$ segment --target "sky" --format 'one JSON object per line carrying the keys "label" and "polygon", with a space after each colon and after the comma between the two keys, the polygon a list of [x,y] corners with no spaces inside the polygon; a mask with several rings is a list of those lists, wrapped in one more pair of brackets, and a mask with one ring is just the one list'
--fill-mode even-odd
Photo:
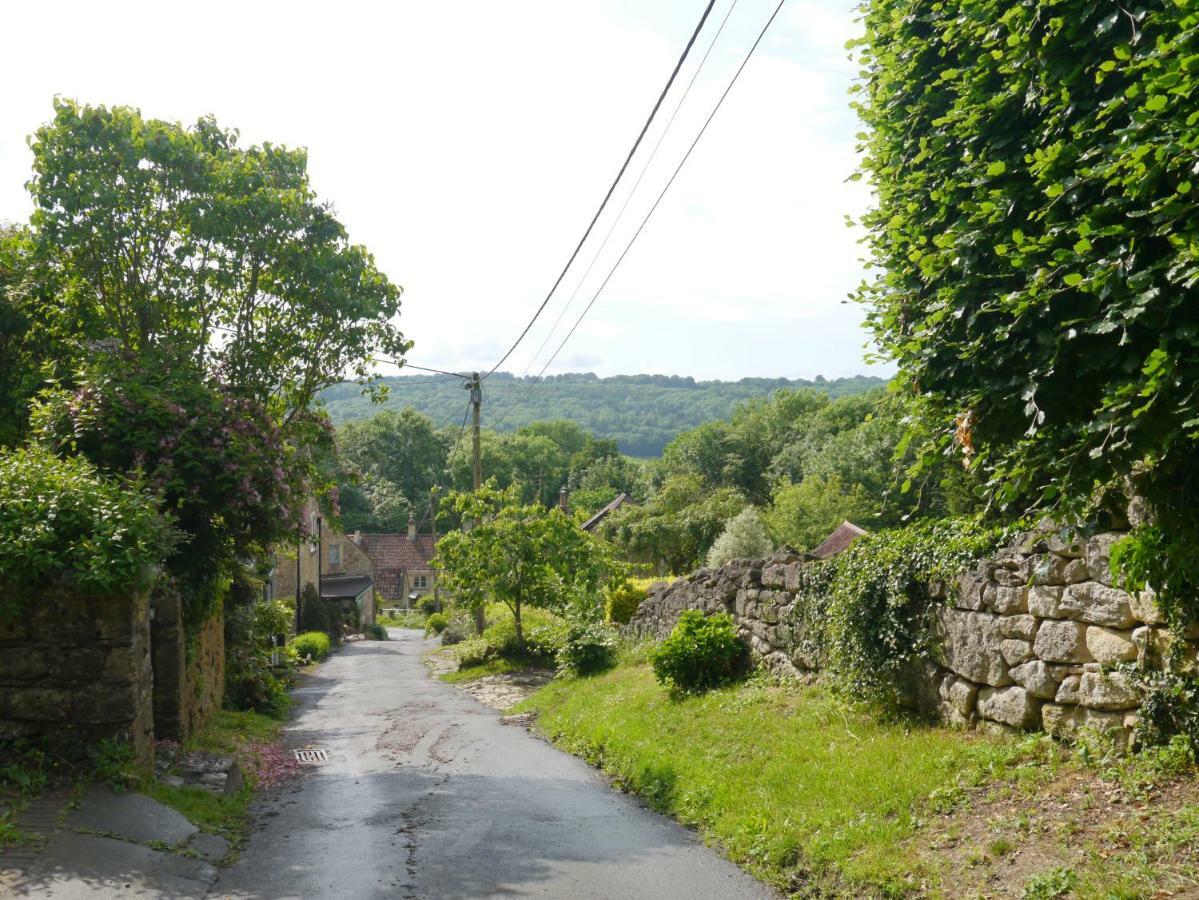
{"label": "sky", "polygon": [[[0,43],[0,220],[23,221],[30,212],[28,135],[51,117],[53,96],[139,108],[146,116],[190,123],[207,113],[240,132],[243,145],[262,142],[307,147],[313,190],[333,204],[354,241],[369,247],[381,269],[404,290],[400,327],[415,343],[411,363],[455,370],[487,370],[498,360],[541,304],[618,169],[704,8],[702,0],[523,0],[511,3],[356,2],[53,2],[7,8]],[[862,309],[846,298],[862,278],[860,234],[845,224],[870,202],[864,183],[846,181],[856,166],[856,120],[847,95],[855,71],[843,44],[858,33],[852,0],[789,0],[666,197],[548,372],[661,373],[713,379],[891,374],[887,364],[869,365]],[[529,335],[503,369],[537,375],[609,272],[774,8],[776,0],[739,0],[635,193],[629,193],[733,0],[720,0],[595,233]]]}

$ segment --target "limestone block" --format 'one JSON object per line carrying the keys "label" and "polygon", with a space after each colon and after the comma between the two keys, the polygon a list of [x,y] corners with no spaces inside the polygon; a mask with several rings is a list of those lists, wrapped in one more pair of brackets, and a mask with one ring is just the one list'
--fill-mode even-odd
{"label": "limestone block", "polygon": [[1132,631],[1120,631],[1097,626],[1089,626],[1086,633],[1086,642],[1088,650],[1097,662],[1103,664],[1110,664],[1135,660],[1138,654],[1137,645],[1132,641]]}
{"label": "limestone block", "polygon": [[951,727],[968,728],[973,726],[977,720],[977,716],[973,711],[964,714],[947,701],[942,701],[938,707],[937,713],[939,721]]}
{"label": "limestone block", "polygon": [[976,702],[979,691],[979,686],[950,672],[943,680],[939,688],[941,700],[954,710],[962,717],[969,717],[974,714]]}
{"label": "limestone block", "polygon": [[979,691],[977,709],[980,717],[1018,728],[1036,728],[1041,721],[1040,710],[1041,703],[1020,686],[1008,686],[999,688],[985,687]]}
{"label": "limestone block", "polygon": [[1019,665],[1033,656],[1032,645],[1029,641],[1017,639],[1004,639],[1001,643],[1001,652],[1009,667]]}
{"label": "limestone block", "polygon": [[1036,586],[1057,586],[1066,584],[1065,573],[1066,567],[1073,562],[1055,554],[1046,554],[1034,559],[1029,584]]}
{"label": "limestone block", "polygon": [[1110,565],[1110,554],[1112,546],[1127,535],[1119,533],[1111,532],[1095,535],[1086,542],[1086,559],[1089,576],[1091,580],[1107,586],[1112,585],[1112,575]]}
{"label": "limestone block", "polygon": [[1080,678],[1078,689],[1079,704],[1091,709],[1106,710],[1125,710],[1138,706],[1141,699],[1141,692],[1133,680],[1121,672],[1085,672]]}
{"label": "limestone block", "polygon": [[108,683],[99,683],[75,694],[73,713],[74,719],[81,722],[102,724],[121,723],[134,720],[138,713],[138,696],[133,686]]}
{"label": "limestone block", "polygon": [[1034,654],[1042,660],[1051,663],[1078,663],[1091,662],[1092,658],[1085,641],[1086,629],[1081,623],[1065,620],[1045,620],[1039,626],[1034,643]]}
{"label": "limestone block", "polygon": [[1063,573],[1063,578],[1067,584],[1074,584],[1089,580],[1089,571],[1085,559],[1076,559],[1070,561],[1066,566]]}
{"label": "limestone block", "polygon": [[22,646],[0,649],[0,680],[29,681],[37,680],[46,677],[48,670],[47,651],[36,647]]}
{"label": "limestone block", "polygon": [[982,719],[978,722],[976,729],[978,732],[986,735],[999,738],[1012,736],[1020,733],[1020,729],[1009,725],[991,720]]}
{"label": "limestone block", "polygon": [[1053,676],[1052,667],[1039,660],[1030,660],[1010,669],[1010,673],[1014,681],[1032,696],[1044,700],[1054,700],[1057,692],[1057,683]]}
{"label": "limestone block", "polygon": [[1156,602],[1156,593],[1151,589],[1146,589],[1130,594],[1130,606],[1133,616],[1140,622],[1150,625],[1163,625],[1167,622]]}
{"label": "limestone block", "polygon": [[1155,668],[1164,668],[1168,658],[1173,639],[1169,629],[1149,626],[1140,626],[1132,632],[1132,641],[1137,649],[1137,659],[1140,664]]}
{"label": "limestone block", "polygon": [[1061,618],[1060,610],[1063,593],[1065,588],[1061,586],[1036,585],[1029,588],[1027,599],[1028,610],[1032,615],[1044,618]]}
{"label": "limestone block", "polygon": [[1131,628],[1136,622],[1132,612],[1130,595],[1125,591],[1091,581],[1068,586],[1061,600],[1061,616],[1092,624],[1122,629]]}
{"label": "limestone block", "polygon": [[996,586],[989,608],[998,614],[1007,616],[1028,613],[1028,596],[1029,588],[1025,586]]}
{"label": "limestone block", "polygon": [[1002,587],[1013,587],[1026,585],[1027,580],[1027,576],[1023,575],[1016,571],[1005,568],[997,568],[993,571],[992,578],[995,583]]}
{"label": "limestone block", "polygon": [[8,708],[8,715],[15,719],[34,722],[52,722],[71,721],[71,691],[48,688],[23,688],[6,688],[5,692],[9,695]]}
{"label": "limestone block", "polygon": [[968,571],[960,574],[957,579],[951,597],[953,603],[957,608],[977,611],[983,609],[983,590],[985,586],[985,581],[979,572]]}
{"label": "limestone block", "polygon": [[1041,707],[1042,723],[1043,730],[1055,737],[1063,737],[1077,729],[1081,716],[1078,706],[1055,703],[1046,703]]}
{"label": "limestone block", "polygon": [[967,611],[953,608],[941,608],[937,615],[939,633],[941,637],[941,662],[948,669],[975,682],[996,686],[1008,685],[1012,683],[1001,649],[1002,636],[999,627],[1000,617],[984,612]]}
{"label": "limestone block", "polygon": [[799,590],[801,582],[803,562],[796,562],[786,565],[784,588],[788,591],[793,593]]}
{"label": "limestone block", "polygon": [[762,570],[761,581],[764,588],[783,588],[786,584],[786,564],[779,562],[768,561]]}
{"label": "limestone block", "polygon": [[1000,622],[1000,632],[1006,638],[1016,638],[1029,641],[1033,640],[1040,620],[1030,614],[1005,616]]}
{"label": "limestone block", "polygon": [[1084,541],[1074,534],[1072,530],[1067,528],[1058,528],[1044,533],[1044,538],[1047,548],[1052,552],[1060,556],[1070,559],[1085,557],[1086,552],[1086,545]]}

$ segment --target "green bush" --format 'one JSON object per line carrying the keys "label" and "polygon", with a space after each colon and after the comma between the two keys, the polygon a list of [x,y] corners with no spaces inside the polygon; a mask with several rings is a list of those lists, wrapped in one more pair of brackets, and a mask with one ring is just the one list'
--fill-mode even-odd
{"label": "green bush", "polygon": [[708,617],[698,610],[687,610],[682,613],[674,630],[651,654],[650,660],[658,681],[684,693],[699,693],[730,682],[744,675],[748,668],[748,656],[746,648],[739,638],[732,617],[725,612]]}
{"label": "green bush", "polygon": [[627,624],[637,611],[641,603],[647,595],[648,589],[648,580],[638,579],[631,579],[615,585],[610,585],[605,592],[605,616],[607,621],[622,625]]}
{"label": "green bush", "polygon": [[298,656],[305,657],[313,661],[319,661],[327,658],[331,650],[331,643],[326,633],[319,631],[311,631],[298,634],[293,642],[293,646]]}
{"label": "green bush", "polygon": [[579,622],[571,622],[567,628],[565,638],[557,657],[558,663],[565,671],[578,675],[588,675],[611,668],[616,663],[617,645],[616,634],[610,626],[601,622]]}
{"label": "green bush", "polygon": [[425,629],[426,635],[439,635],[443,633],[449,624],[450,620],[448,616],[444,613],[432,613],[427,618],[425,622]]}
{"label": "green bush", "polygon": [[369,639],[383,641],[390,640],[385,626],[378,623],[369,623],[363,627],[363,632]]}
{"label": "green bush", "polygon": [[336,644],[340,642],[344,624],[340,601],[321,599],[312,584],[307,584],[302,595],[300,622],[300,628],[304,631],[320,631],[326,634],[332,643]]}
{"label": "green bush", "polygon": [[516,636],[515,623],[506,607],[499,607],[499,618],[484,631],[483,637],[493,649],[496,655],[510,659],[531,659],[547,661],[553,661],[564,644],[566,633],[566,624],[558,617],[541,610],[527,609],[522,611],[522,622],[525,645],[523,654]]}
{"label": "green bush", "polygon": [[15,591],[24,593],[61,581],[83,592],[97,596],[148,586],[154,569],[173,548],[174,537],[157,512],[154,502],[140,491],[101,476],[93,466],[81,458],[61,459],[45,450],[33,447],[0,454],[0,569],[4,600],[0,600],[0,613],[9,605],[15,614]]}
{"label": "green bush", "polygon": [[467,637],[473,634],[473,624],[459,617],[453,617],[446,625],[440,633],[443,646],[450,646],[455,645],[467,639]]}
{"label": "green bush", "polygon": [[438,600],[431,594],[424,594],[419,597],[416,603],[416,608],[421,612],[427,614],[437,613]]}
{"label": "green bush", "polygon": [[286,633],[291,619],[291,610],[279,601],[255,603],[249,606],[232,606],[226,614],[226,657],[224,706],[231,710],[254,711],[281,719],[291,706],[287,688],[293,676],[294,660],[292,654],[282,654],[280,666],[271,666],[272,639],[276,635]]}
{"label": "green bush", "polygon": [[495,657],[496,653],[494,648],[483,636],[476,636],[464,640],[455,645],[453,653],[462,668],[480,665]]}

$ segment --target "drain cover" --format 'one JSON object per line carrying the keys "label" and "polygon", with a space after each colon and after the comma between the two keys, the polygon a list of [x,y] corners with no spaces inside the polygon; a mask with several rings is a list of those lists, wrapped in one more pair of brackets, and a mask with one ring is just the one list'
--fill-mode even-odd
{"label": "drain cover", "polygon": [[298,763],[315,764],[325,762],[329,759],[327,750],[322,749],[297,749],[293,751]]}

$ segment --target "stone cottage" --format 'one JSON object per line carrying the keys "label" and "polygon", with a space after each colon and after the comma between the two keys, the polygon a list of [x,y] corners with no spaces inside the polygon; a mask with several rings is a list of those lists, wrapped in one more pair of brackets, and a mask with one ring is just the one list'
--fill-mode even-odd
{"label": "stone cottage", "polygon": [[355,532],[351,542],[372,561],[374,567],[375,589],[381,604],[408,607],[414,594],[419,596],[435,591],[437,574],[432,565],[436,549],[436,536],[431,534],[418,534],[415,520],[410,517],[407,534]]}

